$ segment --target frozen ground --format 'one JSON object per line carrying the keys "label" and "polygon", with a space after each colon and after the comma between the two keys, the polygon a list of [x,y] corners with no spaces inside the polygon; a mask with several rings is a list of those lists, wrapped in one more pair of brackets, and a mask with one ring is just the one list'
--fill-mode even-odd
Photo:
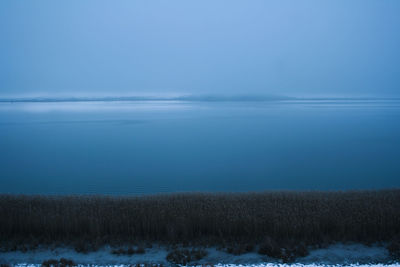
{"label": "frozen ground", "polygon": [[[297,263],[289,264],[267,263],[262,263],[260,264],[218,264],[214,265],[210,264],[202,265],[197,265],[203,267],[337,267],[341,266],[348,267],[399,267],[400,265],[399,263],[383,264],[352,264],[344,265],[338,264],[334,265],[320,264],[305,264]],[[131,265],[121,264],[116,265],[89,265],[91,267],[131,267]],[[41,264],[29,264],[23,263],[14,265],[14,267],[39,267]],[[83,265],[80,264],[76,267],[88,267],[88,265]],[[145,267],[145,265],[142,266]]]}
{"label": "frozen ground", "polygon": [[[18,266],[38,266],[44,261],[50,259],[57,259],[64,258],[71,259],[76,263],[80,265],[111,266],[129,266],[130,264],[143,263],[162,264],[166,266],[172,265],[166,261],[166,256],[168,252],[165,247],[155,247],[147,249],[145,254],[135,254],[131,256],[111,254],[111,247],[105,247],[95,252],[84,254],[76,252],[71,248],[39,249],[27,252],[6,252],[0,253],[0,263],[6,263]],[[295,263],[289,266],[384,266],[400,266],[391,262],[389,255],[386,249],[378,246],[367,246],[356,244],[348,245],[338,244],[322,249],[312,250],[308,256],[303,258],[299,258]],[[275,259],[260,255],[254,252],[236,256],[220,251],[215,248],[207,248],[208,254],[205,258],[197,262],[197,264],[212,264],[219,267],[226,266],[261,266],[271,267],[275,266],[284,267],[289,265],[280,263]]]}

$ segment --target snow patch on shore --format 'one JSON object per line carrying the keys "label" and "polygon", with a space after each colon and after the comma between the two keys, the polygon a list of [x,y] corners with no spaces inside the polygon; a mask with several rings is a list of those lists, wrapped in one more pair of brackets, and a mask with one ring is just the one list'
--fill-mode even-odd
{"label": "snow patch on shore", "polygon": [[[390,258],[388,251],[382,246],[366,246],[358,244],[337,244],[321,249],[311,250],[309,255],[305,257],[297,259],[295,263],[291,264],[283,264],[279,260],[262,255],[255,252],[248,253],[236,256],[216,249],[215,247],[206,248],[208,255],[201,260],[197,261],[194,265],[211,265],[219,267],[285,267],[289,266],[302,267],[335,266],[352,266],[356,267],[371,266],[377,266],[400,267],[400,263],[393,263]],[[71,259],[80,266],[86,266],[101,267],[99,266],[127,267],[133,264],[161,264],[165,266],[173,265],[167,261],[166,257],[169,251],[165,246],[153,246],[153,248],[147,248],[145,254],[123,255],[118,255],[112,254],[112,247],[104,247],[97,251],[84,254],[78,253],[71,248],[65,247],[58,247],[53,249],[41,248],[33,251],[23,252],[17,251],[0,253],[0,263],[5,263],[20,267],[39,267],[43,261],[50,259],[58,259],[62,258]]]}
{"label": "snow patch on shore", "polygon": [[[267,263],[263,264],[258,264],[238,265],[232,264],[200,265],[198,266],[207,267],[340,267],[378,267],[399,267],[400,265],[399,263],[385,264],[358,264],[342,265],[338,264],[334,265],[314,264],[301,264],[297,263],[291,264],[282,264]],[[94,267],[132,267],[129,265],[125,265],[121,264],[117,265],[81,265],[81,264],[76,267],[89,267],[87,266]],[[14,267],[40,267],[40,264],[29,264],[23,263],[14,265]],[[145,267],[144,263],[142,267]]]}
{"label": "snow patch on shore", "polygon": [[298,263],[290,264],[282,264],[267,263],[263,264],[258,264],[244,265],[224,264],[217,264],[213,266],[216,267],[337,267],[341,266],[352,267],[399,267],[400,265],[400,264],[396,263],[390,264],[358,264],[342,265],[338,264],[334,265],[316,264],[302,264]]}

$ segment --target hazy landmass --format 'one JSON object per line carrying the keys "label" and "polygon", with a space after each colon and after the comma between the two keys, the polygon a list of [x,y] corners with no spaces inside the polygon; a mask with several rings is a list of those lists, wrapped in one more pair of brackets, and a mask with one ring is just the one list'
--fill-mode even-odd
{"label": "hazy landmass", "polygon": [[252,102],[296,100],[325,101],[329,100],[331,101],[362,100],[366,101],[371,100],[400,100],[400,98],[378,97],[297,97],[281,95],[183,95],[181,96],[103,96],[99,97],[95,96],[77,97],[6,97],[0,98],[0,102],[101,102],[124,101],[187,101],[210,102]]}
{"label": "hazy landmass", "polygon": [[205,101],[209,102],[216,101],[214,102],[225,101],[270,101],[285,100],[296,99],[293,97],[284,96],[268,95],[183,95],[181,96],[127,96],[85,97],[18,97],[0,98],[0,102],[72,102],[95,101]]}

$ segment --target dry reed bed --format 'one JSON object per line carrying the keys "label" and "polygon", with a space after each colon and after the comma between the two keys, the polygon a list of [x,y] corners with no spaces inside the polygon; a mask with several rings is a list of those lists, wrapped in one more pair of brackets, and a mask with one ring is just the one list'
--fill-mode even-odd
{"label": "dry reed bed", "polygon": [[309,245],[342,241],[350,241],[366,243],[391,240],[400,234],[400,190],[382,190],[376,191],[320,192],[274,192],[252,193],[195,193],[158,195],[135,197],[87,196],[46,196],[0,195],[0,241],[7,242],[18,240],[22,242],[47,243],[61,242],[78,244],[83,243],[95,244],[114,243],[161,242],[176,243],[199,242],[203,244],[250,243],[262,243],[267,239],[276,242],[299,242]]}

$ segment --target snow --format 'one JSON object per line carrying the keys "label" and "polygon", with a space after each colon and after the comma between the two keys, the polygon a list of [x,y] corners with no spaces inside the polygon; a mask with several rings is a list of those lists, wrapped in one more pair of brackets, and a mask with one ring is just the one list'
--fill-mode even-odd
{"label": "snow", "polygon": [[368,246],[357,244],[336,244],[324,249],[319,249],[310,251],[310,254],[306,257],[298,259],[299,262],[308,264],[317,262],[318,263],[331,264],[329,265],[338,264],[347,264],[358,263],[362,264],[371,263],[388,263],[390,259],[389,253],[385,247],[379,246]]}
{"label": "snow", "polygon": [[[388,252],[384,247],[376,246],[366,246],[358,244],[337,244],[326,248],[320,249],[312,250],[308,256],[297,259],[295,263],[291,264],[282,264],[276,259],[270,258],[266,256],[260,255],[255,252],[235,256],[213,248],[207,248],[208,255],[196,263],[203,266],[230,267],[286,267],[290,266],[301,267],[338,266],[364,267],[362,266],[377,267],[381,266],[390,267],[400,267],[400,264],[391,262]],[[33,251],[23,252],[17,251],[0,253],[0,263],[6,263],[21,267],[38,267],[44,261],[50,259],[58,259],[62,258],[71,259],[81,267],[86,266],[98,267],[102,266],[123,267],[128,267],[132,264],[138,263],[161,264],[165,266],[172,266],[166,260],[166,256],[168,252],[167,248],[162,246],[153,246],[153,248],[147,248],[145,254],[123,255],[115,255],[111,253],[112,247],[104,247],[97,251],[84,254],[75,252],[72,248],[64,247],[57,247],[53,249],[41,248]]]}
{"label": "snow", "polygon": [[268,263],[264,263],[262,264],[238,265],[232,264],[217,264],[213,266],[216,267],[332,267],[344,266],[349,267],[399,267],[400,265],[399,263],[385,264],[353,264],[345,265],[337,264],[333,265],[319,264],[303,264],[299,263],[289,264],[282,264]]}
{"label": "snow", "polygon": [[[384,264],[358,264],[342,265],[338,264],[334,265],[314,264],[301,264],[297,263],[291,264],[282,264],[266,263],[261,264],[241,265],[230,264],[202,265],[198,266],[206,267],[210,266],[211,267],[337,267],[341,266],[346,267],[400,267],[400,263]],[[132,267],[129,265],[120,264],[114,265],[82,265],[80,264],[76,267],[89,267],[87,266],[94,267]],[[14,267],[40,267],[40,264],[30,264],[22,263],[14,265]]]}

